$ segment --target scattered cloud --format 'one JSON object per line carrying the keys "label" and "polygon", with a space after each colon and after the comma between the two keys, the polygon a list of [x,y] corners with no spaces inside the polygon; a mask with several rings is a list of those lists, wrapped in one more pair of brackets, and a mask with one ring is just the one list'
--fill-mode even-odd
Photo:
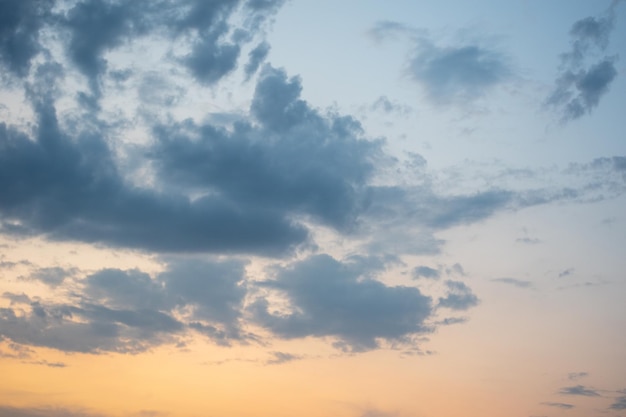
{"label": "scattered cloud", "polygon": [[506,58],[503,54],[479,45],[465,45],[439,46],[423,38],[417,45],[414,54],[409,63],[409,75],[423,87],[431,101],[438,104],[448,104],[452,102],[466,102],[474,100],[486,94],[489,90],[507,80],[511,77],[512,72]]}
{"label": "scattered cloud", "polygon": [[265,41],[260,43],[253,49],[249,52],[248,57],[248,62],[246,63],[244,71],[245,71],[246,77],[248,79],[257,72],[261,65],[268,55],[270,50],[270,45]]}
{"label": "scattered cloud", "polygon": [[292,354],[284,352],[272,352],[273,358],[266,360],[265,365],[276,365],[284,363],[302,359],[304,356]]}
{"label": "scattered cloud", "polygon": [[387,114],[394,114],[405,115],[410,114],[414,109],[410,106],[396,102],[391,100],[386,96],[381,96],[371,105],[370,110],[380,112]]}
{"label": "scattered cloud", "polygon": [[426,30],[417,29],[398,22],[390,21],[379,21],[368,32],[369,36],[377,42],[401,39],[408,39],[412,46],[407,62],[407,75],[414,81],[422,87],[431,102],[438,105],[459,104],[465,104],[484,96],[495,87],[513,78],[513,69],[506,55],[489,46],[476,42],[453,43],[447,45],[433,40]]}
{"label": "scattered cloud", "polygon": [[479,299],[464,282],[448,280],[444,282],[449,293],[445,297],[441,297],[438,302],[437,307],[442,307],[454,310],[466,310],[479,304]]}
{"label": "scattered cloud", "polygon": [[35,361],[23,362],[25,363],[35,365],[40,365],[49,367],[54,368],[64,368],[68,366],[66,363],[62,362],[51,362],[44,360],[37,360],[39,361]]}
{"label": "scattered cloud", "polygon": [[546,100],[546,104],[556,110],[561,116],[561,122],[572,121],[592,112],[599,104],[601,97],[608,92],[611,84],[618,74],[616,67],[617,56],[610,56],[603,54],[607,48],[614,27],[615,11],[618,2],[613,2],[603,17],[586,17],[574,23],[570,30],[571,50],[561,55],[561,61],[555,87]]}
{"label": "scattered cloud", "polygon": [[552,402],[543,402],[542,405],[563,409],[570,409],[574,408],[574,405],[566,403]]}
{"label": "scattered cloud", "polygon": [[587,372],[573,372],[568,374],[568,379],[574,381],[574,380],[578,380],[585,377],[589,375],[589,373]]}
{"label": "scattered cloud", "polygon": [[561,278],[565,277],[570,276],[574,273],[574,268],[568,268],[564,270],[563,270],[558,273],[558,277]]}
{"label": "scattered cloud", "polygon": [[576,385],[578,386],[563,387],[559,392],[559,394],[581,396],[594,397],[601,396],[596,390],[588,388],[582,385]]}

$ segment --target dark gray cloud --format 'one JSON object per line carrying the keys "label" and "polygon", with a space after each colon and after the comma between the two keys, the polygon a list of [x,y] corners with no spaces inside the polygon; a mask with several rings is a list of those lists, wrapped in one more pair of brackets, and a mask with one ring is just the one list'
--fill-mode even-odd
{"label": "dark gray cloud", "polygon": [[0,4],[0,65],[3,65],[18,76],[24,76],[30,68],[31,60],[42,48],[39,42],[39,34],[44,22],[51,14],[51,10],[56,2],[52,0],[2,0]]}
{"label": "dark gray cloud", "polygon": [[173,193],[165,194],[149,189],[140,189],[126,184],[118,172],[109,149],[100,131],[81,132],[77,138],[67,136],[59,127],[54,106],[47,100],[35,104],[39,119],[34,139],[4,123],[0,124],[0,188],[4,191],[0,197],[0,212],[4,215],[2,231],[10,234],[25,235],[42,234],[51,239],[75,240],[159,251],[202,251],[279,253],[308,238],[306,231],[279,213],[254,207],[238,206],[223,198],[210,196],[192,200],[188,196]]}
{"label": "dark gray cloud", "polygon": [[367,183],[373,173],[376,160],[382,155],[381,143],[364,139],[358,122],[352,118],[332,114],[322,115],[300,99],[301,84],[298,78],[289,79],[284,71],[266,66],[260,75],[250,112],[259,124],[253,125],[242,121],[234,125],[234,131],[229,131],[209,125],[198,126],[190,122],[166,127],[161,125],[154,130],[158,139],[154,155],[159,174],[163,181],[215,193],[242,207],[254,207],[257,212],[305,214],[339,229],[350,229],[363,209]]}
{"label": "dark gray cloud", "polygon": [[440,273],[438,269],[436,269],[426,266],[418,266],[413,269],[412,273],[412,277],[415,279],[421,278],[436,279],[440,278]]}
{"label": "dark gray cloud", "polygon": [[445,282],[448,292],[445,297],[440,297],[438,301],[437,307],[442,307],[457,310],[466,310],[479,304],[479,299],[464,282],[448,280]]}
{"label": "dark gray cloud", "polygon": [[[382,142],[367,140],[355,118],[331,113],[323,114],[300,99],[301,84],[298,78],[288,78],[284,71],[266,66],[259,79],[251,107],[251,120],[235,122],[230,129],[188,121],[154,125],[155,146],[145,150],[157,171],[160,186],[171,185],[164,190],[132,186],[125,181],[107,144],[108,126],[102,123],[77,124],[71,134],[60,127],[53,101],[44,87],[33,85],[31,99],[38,119],[32,136],[0,123],[0,185],[4,191],[0,198],[0,212],[4,215],[2,232],[17,235],[43,235],[50,239],[73,240],[163,252],[188,252],[257,253],[267,255],[280,255],[307,241],[309,232],[293,219],[303,215],[341,231],[353,230],[362,221],[395,218],[404,225],[408,219],[434,230],[483,219],[509,204],[512,193],[494,190],[467,196],[439,196],[429,188],[374,187],[369,185],[377,164],[390,162],[382,150]],[[55,84],[53,79],[43,85]]]}
{"label": "dark gray cloud", "polygon": [[552,402],[543,402],[542,405],[563,409],[570,409],[574,408],[574,405],[566,403]]}
{"label": "dark gray cloud", "polygon": [[591,397],[596,397],[601,395],[595,390],[581,385],[565,387],[559,391],[559,394],[568,395],[584,396]]}
{"label": "dark gray cloud", "polygon": [[84,304],[78,306],[67,304],[57,304],[49,305],[33,302],[29,312],[17,314],[17,310],[6,308],[0,309],[0,330],[1,334],[19,344],[48,347],[68,352],[85,352],[94,353],[110,351],[132,353],[143,351],[154,345],[170,341],[168,335],[181,329],[182,325],[171,317],[161,312],[149,310],[115,310],[100,305]]}
{"label": "dark gray cloud", "polygon": [[99,92],[98,78],[106,68],[106,61],[102,56],[106,51],[118,46],[148,28],[141,24],[142,7],[146,2],[140,1],[117,3],[106,0],[93,0],[91,1],[78,1],[62,18],[63,25],[69,30],[68,54],[77,67],[88,77],[93,91]]}
{"label": "dark gray cloud", "polygon": [[[210,85],[218,81],[236,68],[242,45],[250,41],[265,19],[274,14],[283,2],[244,2],[228,0],[210,1],[194,0],[172,1],[165,0],[153,1],[138,1],[118,3],[105,0],[78,2],[65,16],[64,22],[71,34],[68,50],[74,62],[91,81],[93,90],[97,92],[97,80],[106,68],[106,62],[103,56],[104,52],[115,48],[124,42],[151,33],[156,33],[178,42],[191,41],[191,50],[182,56],[177,51],[173,51],[173,55],[178,57],[198,82]],[[234,26],[230,23],[231,18],[236,12],[240,12],[244,23],[242,27]]]}
{"label": "dark gray cloud", "polygon": [[599,104],[601,97],[608,92],[611,84],[618,74],[615,64],[618,56],[610,56],[604,54],[609,42],[614,23],[617,2],[613,2],[604,17],[586,17],[574,23],[570,31],[571,43],[571,50],[561,55],[561,63],[555,87],[546,100],[546,104],[556,110],[561,116],[561,121],[565,122],[577,119],[592,112]]}
{"label": "dark gray cloud", "polygon": [[[103,269],[76,283],[78,287],[73,292],[73,302],[57,303],[45,303],[24,297],[14,300],[20,307],[0,309],[0,337],[7,338],[20,345],[44,346],[68,352],[81,352],[96,353],[112,351],[127,353],[136,353],[164,343],[173,343],[190,329],[198,331],[219,344],[227,345],[233,341],[243,341],[252,335],[241,330],[240,322],[246,289],[244,283],[243,263],[236,261],[187,260],[170,263],[167,269],[153,278],[138,270]],[[4,298],[11,298],[11,294],[4,294]]]}
{"label": "dark gray cloud", "polygon": [[592,111],[599,103],[601,97],[608,92],[610,85],[618,73],[615,67],[616,57],[608,57],[587,69],[574,72],[569,70],[563,73],[556,81],[557,86],[547,100],[547,104],[556,108],[561,114],[562,121],[575,120]]}
{"label": "dark gray cloud", "polygon": [[[6,0],[0,3],[0,63],[19,76],[24,77],[30,68],[30,62],[43,49],[39,37],[42,28],[49,28],[64,41],[64,51],[78,70],[87,77],[92,94],[83,94],[84,99],[96,104],[101,95],[102,78],[108,69],[107,53],[147,35],[155,35],[172,42],[170,55],[187,68],[197,81],[203,84],[213,84],[236,68],[239,58],[241,47],[263,32],[263,24],[277,12],[284,1],[250,1],[228,0],[211,1],[195,0],[140,0],[129,2],[119,2],[111,0],[80,0],[68,3],[68,8],[61,12],[53,12],[55,1],[33,0]],[[251,57],[257,67],[262,60],[263,48],[268,45],[262,43]]]}
{"label": "dark gray cloud", "polygon": [[558,277],[561,278],[571,276],[574,272],[575,271],[574,268],[568,268],[564,270],[563,270],[558,273]]}
{"label": "dark gray cloud", "polygon": [[214,84],[227,74],[235,69],[240,53],[240,47],[236,43],[226,42],[217,42],[221,34],[220,32],[206,36],[193,45],[192,50],[182,61],[189,69],[192,75],[201,83],[209,85]]}
{"label": "dark gray cloud", "polygon": [[403,342],[415,334],[430,331],[424,322],[432,313],[431,298],[423,295],[415,287],[389,286],[367,277],[371,272],[358,263],[340,262],[326,255],[317,255],[290,266],[275,270],[275,279],[259,283],[259,287],[278,291],[286,297],[292,307],[291,311],[277,311],[271,307],[268,300],[264,298],[257,299],[250,308],[255,320],[278,336],[285,338],[297,338],[309,336],[331,337],[336,340],[335,346],[352,351],[359,351],[378,348],[381,340]]}
{"label": "dark gray cloud", "polygon": [[409,74],[414,80],[422,85],[432,102],[445,104],[456,101],[464,102],[481,97],[492,88],[510,78],[512,72],[505,56],[494,50],[478,45],[465,45],[442,47],[434,44],[428,40],[422,39],[418,44],[409,64]]}
{"label": "dark gray cloud", "polygon": [[270,49],[270,45],[266,42],[261,42],[253,49],[249,52],[248,57],[248,61],[245,66],[244,70],[247,78],[248,79],[257,72],[263,62],[266,58],[269,53]]}
{"label": "dark gray cloud", "polygon": [[498,282],[515,286],[521,288],[531,288],[532,286],[532,282],[525,280],[519,280],[519,279],[504,277],[506,278],[499,278],[493,279],[490,281],[497,282]]}
{"label": "dark gray cloud", "polygon": [[609,409],[614,410],[626,410],[626,396],[621,396],[616,399],[615,402],[610,405]]}

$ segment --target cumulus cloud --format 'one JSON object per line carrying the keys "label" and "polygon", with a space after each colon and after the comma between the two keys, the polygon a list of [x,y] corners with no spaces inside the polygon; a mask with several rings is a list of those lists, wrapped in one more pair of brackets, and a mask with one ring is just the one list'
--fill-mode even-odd
{"label": "cumulus cloud", "polygon": [[571,49],[561,55],[561,61],[558,75],[555,82],[555,87],[547,98],[545,102],[560,114],[562,122],[574,120],[592,112],[599,104],[601,97],[609,91],[610,86],[618,73],[616,66],[617,56],[610,56],[605,54],[614,25],[617,2],[613,2],[604,17],[586,17],[574,23],[570,31],[571,43]]}
{"label": "cumulus cloud", "polygon": [[290,213],[308,215],[338,229],[350,228],[364,208],[367,183],[374,171],[375,162],[382,156],[381,142],[364,140],[360,124],[350,116],[322,115],[299,98],[302,84],[298,78],[288,78],[285,71],[266,66],[261,74],[251,106],[251,113],[259,124],[237,123],[232,132],[209,125],[198,126],[190,122],[171,126],[160,126],[155,129],[158,140],[154,155],[159,174],[164,181],[197,188],[207,192],[215,191],[236,206],[254,207],[255,212],[280,215]]}
{"label": "cumulus cloud", "polygon": [[288,267],[276,269],[274,279],[258,283],[261,288],[277,291],[286,298],[291,308],[285,311],[276,310],[265,297],[257,299],[249,309],[257,322],[279,336],[287,339],[310,336],[334,338],[336,346],[353,351],[369,350],[379,347],[381,341],[394,342],[406,341],[412,336],[429,330],[424,321],[433,313],[431,298],[424,295],[415,287],[389,286],[368,277],[361,264],[339,261],[327,255],[316,255]]}
{"label": "cumulus cloud", "polygon": [[[245,294],[243,263],[234,260],[216,261],[187,260],[170,262],[167,269],[154,277],[137,270],[104,269],[96,272],[79,281],[72,300],[64,302],[52,302],[34,301],[27,297],[13,300],[20,305],[0,309],[0,335],[22,345],[43,346],[69,352],[97,353],[111,351],[127,353],[136,353],[164,343],[172,343],[191,329],[200,332],[218,344],[227,345],[234,341],[245,341],[250,335],[241,330],[240,322]],[[5,294],[4,298],[11,298],[11,294]]]}
{"label": "cumulus cloud", "polygon": [[306,240],[307,232],[278,213],[254,208],[237,207],[226,199],[209,196],[191,201],[186,195],[163,194],[153,190],[136,188],[126,183],[118,172],[107,144],[101,132],[84,132],[77,138],[70,137],[60,129],[53,104],[47,101],[37,104],[39,123],[34,138],[0,122],[0,186],[4,191],[0,197],[0,211],[4,215],[2,232],[20,235],[42,234],[54,239],[100,242],[116,246],[134,247],[159,251],[232,251],[277,253]]}

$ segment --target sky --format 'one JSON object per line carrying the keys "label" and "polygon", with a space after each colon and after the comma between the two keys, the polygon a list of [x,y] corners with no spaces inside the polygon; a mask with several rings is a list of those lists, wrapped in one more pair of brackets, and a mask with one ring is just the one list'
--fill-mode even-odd
{"label": "sky", "polygon": [[626,4],[622,1],[444,1],[435,2],[363,0],[0,0],[0,417],[422,417],[626,417],[626,123]]}

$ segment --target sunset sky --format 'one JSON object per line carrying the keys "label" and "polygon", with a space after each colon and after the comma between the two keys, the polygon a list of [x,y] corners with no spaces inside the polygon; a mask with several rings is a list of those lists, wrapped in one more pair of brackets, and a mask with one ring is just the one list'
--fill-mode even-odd
{"label": "sunset sky", "polygon": [[620,1],[239,0],[0,0],[0,417],[626,417],[626,2]]}

